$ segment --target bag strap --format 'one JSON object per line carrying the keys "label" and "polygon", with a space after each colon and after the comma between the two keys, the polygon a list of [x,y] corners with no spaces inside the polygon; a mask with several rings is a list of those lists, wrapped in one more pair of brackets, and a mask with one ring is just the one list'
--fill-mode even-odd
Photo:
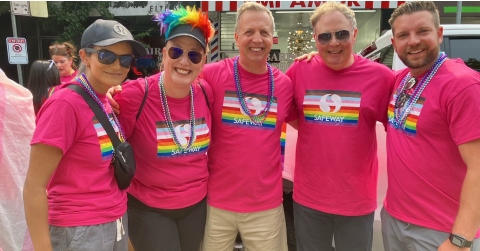
{"label": "bag strap", "polygon": [[93,112],[100,123],[107,133],[115,149],[121,144],[120,140],[113,127],[106,115],[102,109],[98,104],[87,92],[84,88],[78,85],[72,84],[73,85],[68,85],[67,88],[71,89],[83,97],[83,98],[90,107]]}
{"label": "bag strap", "polygon": [[198,83],[201,88],[205,98],[208,109],[210,110],[210,105],[208,97],[204,88],[203,85],[199,79],[198,82]]}
{"label": "bag strap", "polygon": [[143,99],[136,116],[136,119],[137,121],[143,109],[143,107],[146,101],[148,93],[148,81],[146,77],[145,78],[145,91]]}

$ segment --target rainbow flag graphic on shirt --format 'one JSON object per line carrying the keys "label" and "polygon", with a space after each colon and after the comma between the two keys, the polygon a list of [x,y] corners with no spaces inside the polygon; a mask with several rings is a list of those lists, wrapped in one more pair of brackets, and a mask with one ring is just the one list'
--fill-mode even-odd
{"label": "rainbow flag graphic on shirt", "polygon": [[[96,117],[92,118],[92,122],[96,131],[99,142],[102,159],[104,161],[111,160],[113,153],[113,146],[111,141],[108,135],[103,127]],[[114,127],[115,131],[118,131],[118,129]]]}
{"label": "rainbow flag graphic on shirt", "polygon": [[[248,115],[244,114],[235,91],[225,91],[224,101],[222,111],[222,122],[233,125],[241,126],[245,126],[256,127],[264,129],[274,129],[276,125],[277,117],[277,100],[274,96],[274,100],[271,104],[267,117],[264,121],[262,125],[259,126],[252,123]],[[265,107],[267,103],[267,96],[263,95],[248,93],[244,93],[245,100],[250,112],[256,115],[260,113]]]}
{"label": "rainbow flag graphic on shirt", "polygon": [[286,138],[286,130],[287,126],[286,123],[283,123],[282,126],[280,142],[280,146],[281,152],[280,160],[282,164],[282,168],[283,170],[284,159],[285,161],[285,156]]}
{"label": "rainbow flag graphic on shirt", "polygon": [[[157,147],[157,156],[162,158],[167,157],[178,157],[187,155],[192,154],[198,154],[203,153],[207,150],[209,145],[210,139],[209,129],[206,123],[205,118],[200,118],[195,120],[195,129],[196,139],[194,143],[192,148],[187,151],[183,151],[176,145],[168,128],[165,121],[156,121]],[[173,126],[178,139],[182,145],[186,145],[190,138],[190,125],[188,120],[182,120],[180,121],[174,121]]]}
{"label": "rainbow flag graphic on shirt", "polygon": [[[413,108],[407,116],[405,123],[405,128],[399,128],[399,130],[402,130],[408,134],[415,135],[416,135],[417,131],[417,122],[426,99],[422,97],[420,97],[417,101]],[[389,104],[388,111],[388,115],[389,123],[393,125],[392,120],[393,122],[394,114],[394,109],[396,97],[396,94],[394,94],[392,99]]]}
{"label": "rainbow flag graphic on shirt", "polygon": [[356,126],[358,122],[360,110],[361,93],[336,90],[306,90],[303,103],[303,109],[306,122],[311,123],[317,123],[340,126]]}

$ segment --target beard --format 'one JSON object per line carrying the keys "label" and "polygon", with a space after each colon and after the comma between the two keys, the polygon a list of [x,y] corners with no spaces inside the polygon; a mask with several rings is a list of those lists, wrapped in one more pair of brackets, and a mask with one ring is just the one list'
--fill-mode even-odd
{"label": "beard", "polygon": [[408,68],[413,69],[419,69],[434,63],[437,59],[440,52],[440,50],[437,46],[437,48],[428,50],[426,56],[423,58],[415,60],[409,60],[408,57],[408,53],[406,52],[402,55],[398,54],[398,55],[400,59]]}

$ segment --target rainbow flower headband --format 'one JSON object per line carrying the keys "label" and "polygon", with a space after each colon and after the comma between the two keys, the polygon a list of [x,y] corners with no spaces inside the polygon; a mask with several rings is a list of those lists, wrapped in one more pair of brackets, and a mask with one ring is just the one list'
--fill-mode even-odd
{"label": "rainbow flower headband", "polygon": [[172,11],[167,9],[162,13],[156,15],[151,19],[158,23],[160,27],[160,31],[161,35],[164,34],[166,38],[168,38],[172,30],[179,25],[184,24],[188,24],[192,26],[192,28],[199,28],[208,42],[212,38],[214,34],[214,30],[209,20],[208,15],[204,13],[199,10],[196,10],[195,5],[192,9],[190,6],[185,7],[181,6],[181,7],[177,9]]}

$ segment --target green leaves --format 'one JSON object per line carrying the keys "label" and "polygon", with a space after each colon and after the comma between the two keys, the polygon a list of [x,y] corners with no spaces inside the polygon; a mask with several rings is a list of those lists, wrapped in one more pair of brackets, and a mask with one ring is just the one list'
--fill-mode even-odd
{"label": "green leaves", "polygon": [[59,38],[57,42],[70,41],[76,37],[80,36],[88,25],[88,20],[90,12],[97,10],[103,19],[113,19],[114,15],[108,11],[109,2],[85,1],[65,1],[61,2],[51,1],[47,1],[47,5],[49,14],[49,18],[41,20],[42,27],[48,31],[56,31],[59,36]]}

